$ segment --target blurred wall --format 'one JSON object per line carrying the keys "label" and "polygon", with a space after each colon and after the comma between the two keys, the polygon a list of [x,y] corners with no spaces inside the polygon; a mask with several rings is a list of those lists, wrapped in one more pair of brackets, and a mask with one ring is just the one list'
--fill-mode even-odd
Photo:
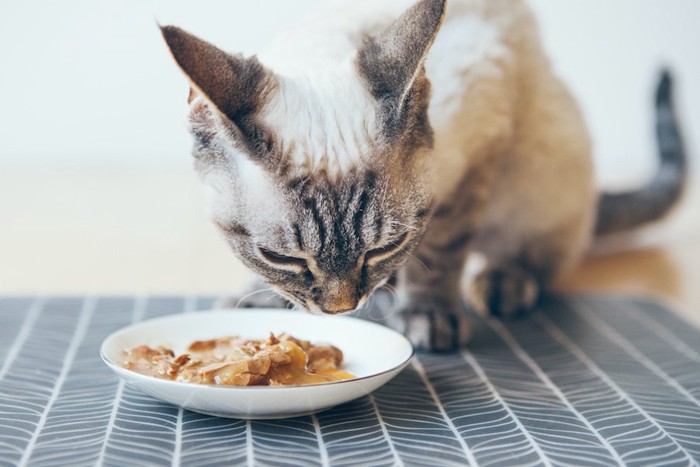
{"label": "blurred wall", "polygon": [[[178,24],[229,50],[253,53],[278,29],[322,0],[211,1],[68,0],[56,1],[0,2],[0,84],[3,90],[0,105],[0,169],[11,167],[109,168],[114,167],[188,169],[190,140],[183,127],[187,87],[163,45],[156,27],[156,21]],[[654,149],[651,131],[650,97],[659,65],[669,64],[678,76],[685,128],[690,132],[690,148],[696,148],[700,130],[700,56],[696,50],[700,40],[700,1],[692,0],[530,0],[542,22],[544,38],[557,69],[579,96],[595,137],[599,171],[604,182],[630,183],[652,170]]]}

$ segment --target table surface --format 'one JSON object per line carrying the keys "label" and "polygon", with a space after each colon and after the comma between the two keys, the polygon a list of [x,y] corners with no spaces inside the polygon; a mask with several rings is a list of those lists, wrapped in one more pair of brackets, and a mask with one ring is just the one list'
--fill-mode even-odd
{"label": "table surface", "polygon": [[0,298],[0,465],[60,466],[115,465],[567,465],[697,465],[700,461],[700,331],[657,303],[636,299],[595,296],[551,296],[533,316],[508,323],[473,316],[476,334],[468,352],[446,355],[421,354],[399,376],[373,394],[316,415],[277,421],[240,421],[204,416],[162,403],[119,381],[99,359],[98,348],[108,334],[137,320],[211,307],[211,297],[134,297],[36,297]]}

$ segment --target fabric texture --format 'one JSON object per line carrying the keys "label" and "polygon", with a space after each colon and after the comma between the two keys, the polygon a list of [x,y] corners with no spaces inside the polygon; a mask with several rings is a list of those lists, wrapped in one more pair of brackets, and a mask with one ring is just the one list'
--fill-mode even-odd
{"label": "fabric texture", "polygon": [[625,297],[565,296],[548,298],[534,315],[508,323],[474,316],[475,333],[469,351],[454,355],[421,354],[395,379],[369,396],[315,415],[280,421],[247,421],[209,417],[162,403],[121,382],[99,359],[99,346],[110,333],[131,323],[163,315],[209,308],[213,299],[197,297],[71,297],[0,297],[0,465],[72,466],[95,465],[485,465],[697,465],[700,461],[700,331],[658,303]]}

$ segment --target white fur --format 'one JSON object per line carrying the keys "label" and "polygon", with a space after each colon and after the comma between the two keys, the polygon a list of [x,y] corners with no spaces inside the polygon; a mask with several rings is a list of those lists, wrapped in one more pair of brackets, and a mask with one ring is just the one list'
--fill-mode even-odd
{"label": "white fur", "polygon": [[365,87],[354,75],[354,65],[350,59],[328,68],[308,71],[303,74],[291,76],[279,76],[279,91],[275,93],[261,116],[262,120],[272,127],[285,152],[298,171],[303,173],[325,170],[330,178],[335,178],[355,167],[370,151],[370,145],[376,130],[376,104]]}
{"label": "white fur", "polygon": [[[233,161],[234,167],[225,168],[220,167],[203,174],[203,179],[205,206],[211,219],[225,227],[233,222],[245,224],[258,233],[279,224],[279,214],[285,210],[280,208],[280,203],[284,198],[279,192],[279,186],[264,169],[242,154],[232,154],[229,160]],[[235,172],[235,182],[233,176],[231,169]]]}
{"label": "white fur", "polygon": [[229,200],[234,199],[235,195],[230,173],[222,169],[218,169],[209,171],[202,176],[202,184],[204,196],[204,203],[206,211],[211,219],[220,224],[225,225],[234,219],[235,208]]}
{"label": "white fur", "polygon": [[257,214],[256,218],[266,214],[274,215],[276,213],[279,195],[275,194],[278,190],[277,186],[264,169],[246,157],[239,157],[235,159],[239,176],[239,187],[242,191],[241,196],[245,199],[244,205],[248,207],[249,212]]}
{"label": "white fur", "polygon": [[[501,42],[500,33],[496,25],[488,22],[478,16],[468,15],[449,19],[442,27],[432,48],[425,67],[429,78],[433,84],[430,110],[430,116],[433,127],[439,130],[449,127],[451,121],[463,105],[463,98],[469,87],[469,82],[476,78],[483,79],[499,72],[488,64],[493,60],[505,57],[510,53]],[[460,57],[459,61],[454,59]]]}

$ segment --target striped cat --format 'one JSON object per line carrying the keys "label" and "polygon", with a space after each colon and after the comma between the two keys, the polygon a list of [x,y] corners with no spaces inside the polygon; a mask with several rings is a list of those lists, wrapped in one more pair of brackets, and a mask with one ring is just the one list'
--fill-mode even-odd
{"label": "striped cat", "polygon": [[[419,349],[451,350],[467,342],[469,333],[460,292],[464,266],[470,253],[479,252],[488,262],[469,287],[468,300],[479,311],[509,318],[534,306],[541,291],[580,257],[594,235],[629,229],[663,216],[680,196],[685,180],[685,160],[672,107],[670,78],[665,74],[658,91],[657,116],[662,167],[652,182],[635,192],[599,196],[595,188],[588,132],[577,103],[553,72],[542,48],[533,16],[522,0],[436,0],[336,1],[283,35],[256,58],[229,54],[175,26],[162,27],[163,38],[191,85],[189,122],[194,139],[195,167],[209,194],[211,217],[237,256],[268,285],[280,293],[279,307],[290,303],[314,313],[341,314],[360,308],[384,283],[396,288],[397,302],[388,324],[404,332]],[[270,306],[267,297],[251,293],[241,306]]]}

